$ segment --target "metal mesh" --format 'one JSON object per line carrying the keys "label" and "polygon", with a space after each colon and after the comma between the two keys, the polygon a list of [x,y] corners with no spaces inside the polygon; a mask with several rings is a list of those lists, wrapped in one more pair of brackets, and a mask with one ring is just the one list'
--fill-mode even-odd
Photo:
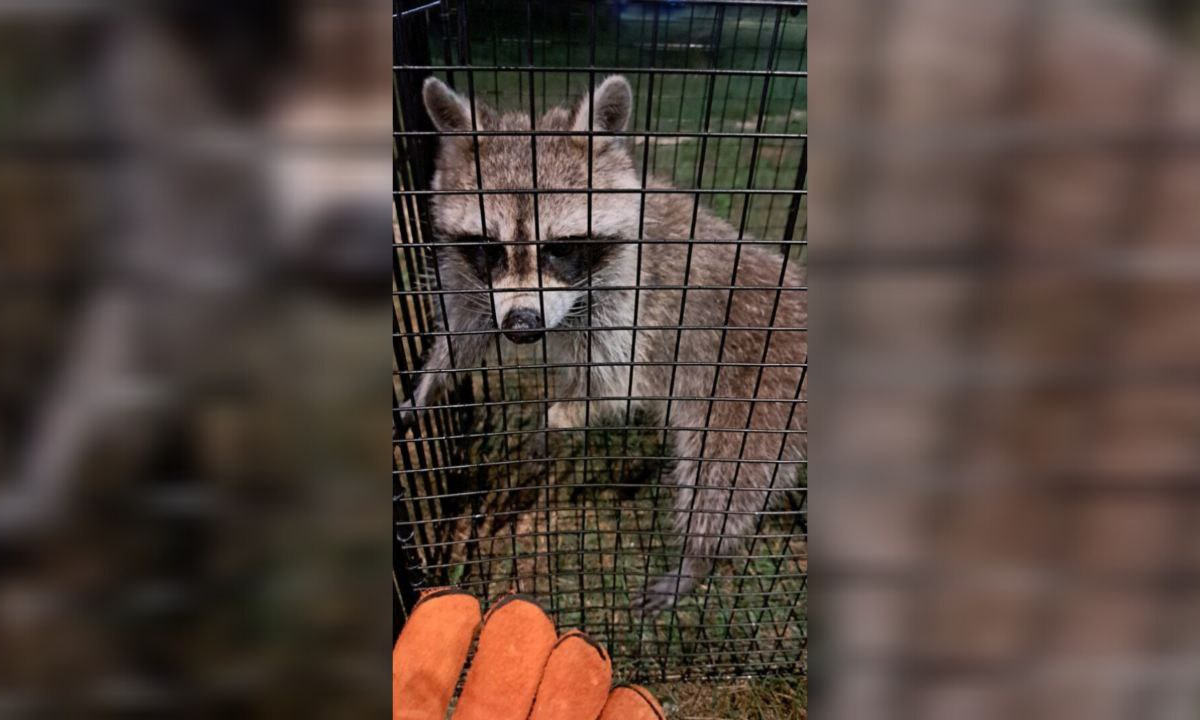
{"label": "metal mesh", "polygon": [[[729,223],[737,234],[715,242],[769,248],[795,269],[806,265],[807,2],[681,2],[445,2],[398,1],[394,8],[395,151],[394,382],[395,625],[398,632],[419,588],[455,583],[488,600],[510,589],[536,597],[562,627],[579,627],[608,645],[622,677],[660,679],[688,676],[722,677],[802,672],[807,643],[806,467],[770,486],[767,501],[750,512],[724,507],[724,514],[751,513],[754,531],[732,550],[716,554],[714,572],[672,610],[655,615],[633,612],[630,596],[680,561],[682,536],[670,527],[672,462],[669,427],[638,415],[626,397],[622,421],[580,430],[546,430],[551,386],[563,365],[547,354],[545,343],[516,346],[490,329],[488,360],[481,364],[454,364],[458,378],[449,394],[434,398],[411,430],[399,418],[435,338],[449,333],[442,322],[446,297],[460,290],[442,283],[436,253],[453,252],[453,242],[434,241],[429,208],[434,151],[439,138],[421,104],[421,83],[432,74],[476,102],[537,117],[549,107],[568,105],[610,74],[625,74],[634,92],[633,117],[625,137],[638,170],[642,200],[656,192],[681,192]],[[738,363],[724,360],[729,313],[719,331],[718,372],[749,367],[754,380],[735,398],[755,405],[764,371],[790,369],[798,379],[788,401],[793,415],[804,412],[806,356]],[[635,287],[636,297],[648,290],[714,290],[734,299],[739,285],[735,261],[728,284]],[[672,390],[679,374],[701,371],[676,357],[660,402],[691,400]],[[782,272],[770,318],[785,295],[806,290]],[[535,181],[529,188],[472,191],[531,194],[534,204],[549,190]],[[661,237],[631,241],[642,264]],[[806,333],[806,327],[777,324],[757,328],[765,333]],[[506,134],[536,139],[553,133],[535,128]],[[749,439],[758,431],[747,423],[726,429]],[[720,458],[734,465],[763,462],[739,454]],[[474,143],[496,131],[465,131]],[[656,175],[679,190],[649,186]],[[714,428],[711,421],[693,428],[706,438]],[[589,169],[588,205],[598,192]]]}

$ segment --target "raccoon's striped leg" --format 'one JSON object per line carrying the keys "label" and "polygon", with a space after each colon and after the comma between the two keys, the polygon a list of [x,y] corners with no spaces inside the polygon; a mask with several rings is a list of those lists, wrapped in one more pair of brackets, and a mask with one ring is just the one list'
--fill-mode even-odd
{"label": "raccoon's striped leg", "polygon": [[[737,533],[738,528],[728,521],[724,512],[704,512],[696,510],[700,503],[723,507],[725,502],[717,496],[728,497],[729,493],[724,491],[680,489],[677,494],[672,521],[678,531],[684,533],[683,550],[677,569],[648,583],[646,590],[635,599],[635,604],[644,611],[653,613],[672,608],[712,572],[716,555],[729,552],[733,543],[721,537],[722,531]],[[695,472],[696,463],[680,463]]]}
{"label": "raccoon's striped leg", "polygon": [[431,398],[447,381],[451,374],[439,371],[449,370],[450,364],[448,342],[445,336],[439,336],[435,341],[423,367],[423,372],[418,381],[412,397],[399,405],[399,416],[400,430],[407,430],[415,425],[421,412],[427,407]]}
{"label": "raccoon's striped leg", "polygon": [[[713,566],[712,556],[716,555],[723,513],[702,511],[703,509],[725,505],[718,496],[726,496],[730,493],[708,489],[712,483],[717,482],[708,466],[692,460],[680,460],[672,472],[670,480],[676,488],[671,525],[684,536],[682,556],[675,570],[648,582],[645,591],[635,596],[633,601],[634,609],[649,613],[657,613],[674,607],[680,598],[691,592],[697,584],[711,573]],[[700,443],[689,442],[690,438],[686,438],[681,442],[677,438],[676,447],[677,454],[684,457],[694,457]],[[699,433],[681,433],[690,436]]]}
{"label": "raccoon's striped leg", "polygon": [[[400,427],[404,431],[415,425],[420,415],[428,409],[433,397],[444,388],[457,382],[459,372],[456,368],[472,368],[481,364],[485,357],[488,337],[483,334],[473,334],[455,338],[453,346],[453,363],[450,343],[447,335],[439,335],[434,342],[422,368],[420,378],[415,387],[412,398],[401,403],[398,411]],[[485,325],[471,324],[458,325],[452,322],[451,327],[465,331],[484,329]]]}
{"label": "raccoon's striped leg", "polygon": [[[672,521],[675,528],[683,537],[683,553],[677,569],[653,581],[635,603],[646,612],[657,612],[672,607],[712,572],[716,559],[736,553],[745,537],[754,531],[756,505],[766,496],[755,490],[764,484],[763,473],[766,465],[736,462],[742,444],[742,432],[707,432],[707,440],[702,432],[680,432],[676,434],[675,453],[681,458],[669,478],[676,487]],[[752,440],[746,453],[761,449]],[[697,461],[703,451],[704,461]]]}

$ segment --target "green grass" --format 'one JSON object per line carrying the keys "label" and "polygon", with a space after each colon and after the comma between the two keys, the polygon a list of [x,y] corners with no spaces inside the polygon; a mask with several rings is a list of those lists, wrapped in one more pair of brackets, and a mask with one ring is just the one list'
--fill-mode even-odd
{"label": "green grass", "polygon": [[661,683],[650,686],[671,720],[804,720],[807,716],[807,682],[805,677],[773,677],[724,682],[700,682],[692,681]]}
{"label": "green grass", "polygon": [[[719,23],[714,6],[695,5],[672,9],[661,5],[656,21],[653,10],[633,3],[618,18],[603,5],[591,16],[593,4],[568,1],[555,6],[561,10],[536,13],[532,65],[545,68],[590,66],[588,39],[594,25],[596,41],[595,66],[605,68],[765,69],[774,44],[770,67],[783,71],[806,70],[807,13],[778,13],[772,8],[726,8]],[[653,74],[626,72],[636,96],[631,131],[807,133],[807,78],[724,75],[710,79],[700,74]],[[469,63],[480,68],[469,73],[477,98],[502,110],[529,113],[531,95],[536,114],[554,105],[571,103],[588,90],[588,72],[495,70],[488,67],[530,65],[530,41],[524,4],[494,2],[469,2]],[[632,149],[637,164],[683,188],[700,187],[708,189],[793,189],[802,150],[801,139],[712,138],[706,145],[702,170],[700,138],[660,138],[634,139]],[[763,239],[782,238],[790,196],[744,196],[733,192],[702,196],[702,201],[738,227],[745,216],[746,234]],[[458,46],[458,30],[451,16],[448,48],[436,21],[431,46],[435,63],[467,64]],[[437,73],[464,92],[468,87],[467,72]],[[794,238],[801,239],[806,222],[806,207],[802,207]],[[607,73],[596,72],[597,81]]]}

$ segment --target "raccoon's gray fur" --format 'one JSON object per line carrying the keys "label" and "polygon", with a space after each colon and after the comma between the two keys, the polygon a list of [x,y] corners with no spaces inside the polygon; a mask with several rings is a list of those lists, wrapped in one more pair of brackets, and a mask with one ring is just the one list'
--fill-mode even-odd
{"label": "raccoon's gray fur", "polygon": [[[591,195],[591,238],[588,243],[588,194],[542,192],[537,198],[538,246],[513,244],[535,240],[533,196],[527,193],[483,195],[484,234],[478,194],[435,195],[431,205],[437,241],[480,242],[480,247],[444,247],[438,252],[440,280],[448,290],[479,289],[479,293],[445,294],[444,327],[454,332],[501,328],[513,343],[545,339],[548,363],[586,363],[589,331],[593,367],[560,367],[547,419],[551,428],[581,427],[586,417],[600,419],[625,414],[628,401],[668,427],[676,462],[669,478],[675,487],[674,526],[685,535],[683,559],[677,571],[650,584],[637,602],[650,611],[668,607],[712,570],[714,558],[738,553],[741,539],[753,533],[758,513],[796,484],[806,447],[805,406],[796,395],[806,354],[807,307],[800,267],[784,265],[780,253],[757,245],[732,245],[737,230],[700,207],[689,194],[640,193],[641,182],[623,137],[598,135],[592,138],[592,186],[601,189],[629,189],[629,193],[602,192]],[[625,78],[613,75],[571,108],[552,108],[537,121],[537,130],[623,132],[630,116],[633,95]],[[478,136],[478,166],[484,189],[529,189],[534,187],[530,136]],[[584,188],[588,186],[588,139],[580,135],[537,137],[537,188]],[[444,191],[477,190],[475,140],[464,134],[441,138],[432,188]],[[426,361],[426,370],[451,370],[480,365],[494,336],[484,333],[438,337]],[[471,103],[431,77],[423,88],[425,107],[441,132],[472,130]],[[528,115],[499,114],[476,101],[474,129],[529,131]],[[424,373],[407,407],[420,409],[453,374]],[[695,212],[695,244],[661,242],[688,239]],[[736,290],[696,288],[730,286],[737,258]],[[651,177],[649,187],[669,188],[664,181]],[[639,272],[636,242],[643,238]],[[629,368],[631,352],[642,365]],[[587,307],[590,269],[590,332]],[[592,407],[583,407],[590,386]],[[543,331],[579,327],[580,331]]]}

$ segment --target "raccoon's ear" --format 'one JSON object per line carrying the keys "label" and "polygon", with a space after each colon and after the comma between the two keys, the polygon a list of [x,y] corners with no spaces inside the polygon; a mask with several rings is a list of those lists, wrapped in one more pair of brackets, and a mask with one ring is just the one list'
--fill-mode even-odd
{"label": "raccoon's ear", "polygon": [[[576,108],[572,124],[575,132],[585,132],[589,130],[589,114],[591,117],[591,130],[598,132],[620,132],[625,130],[630,118],[632,107],[632,93],[629,83],[623,76],[615,75],[607,78],[596,87],[590,97],[586,94]],[[597,138],[593,139],[594,147],[613,141],[612,137]],[[587,136],[574,136],[575,142],[586,145]]]}
{"label": "raccoon's ear", "polygon": [[[424,81],[422,92],[424,104],[428,114],[437,130],[442,132],[453,131],[468,131],[472,129],[471,114],[471,105],[468,100],[455,92],[439,79],[431,76]],[[481,129],[492,125],[493,113],[490,108],[477,101],[475,106],[476,116],[476,128]]]}

